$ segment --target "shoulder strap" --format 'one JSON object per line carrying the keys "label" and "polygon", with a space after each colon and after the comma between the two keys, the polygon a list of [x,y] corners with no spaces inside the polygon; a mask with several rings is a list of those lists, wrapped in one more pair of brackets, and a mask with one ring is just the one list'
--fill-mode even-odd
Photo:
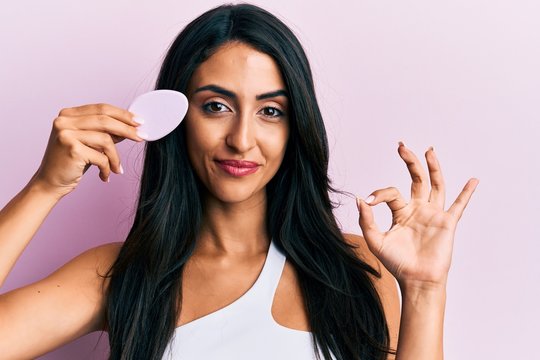
{"label": "shoulder strap", "polygon": [[252,295],[258,307],[270,311],[274,296],[276,290],[284,268],[286,257],[276,246],[273,240],[270,243],[268,254],[262,271],[254,289]]}

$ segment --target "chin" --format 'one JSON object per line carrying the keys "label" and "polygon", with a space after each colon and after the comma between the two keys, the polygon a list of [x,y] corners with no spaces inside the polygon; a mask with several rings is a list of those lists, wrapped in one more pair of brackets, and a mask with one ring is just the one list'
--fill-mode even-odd
{"label": "chin", "polygon": [[217,191],[210,191],[213,197],[217,199],[222,202],[229,203],[239,203],[251,200],[257,200],[265,197],[264,190],[256,189],[249,186],[244,186],[237,184],[232,184],[228,186],[227,185],[223,186]]}

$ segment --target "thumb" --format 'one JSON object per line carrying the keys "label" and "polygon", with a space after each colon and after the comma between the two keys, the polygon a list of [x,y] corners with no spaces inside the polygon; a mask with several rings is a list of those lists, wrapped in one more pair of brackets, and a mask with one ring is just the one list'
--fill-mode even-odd
{"label": "thumb", "polygon": [[359,224],[367,244],[370,250],[373,254],[378,255],[382,246],[382,242],[383,236],[374,220],[373,213],[370,205],[368,205],[361,197],[356,199],[358,209],[360,214],[359,220]]}

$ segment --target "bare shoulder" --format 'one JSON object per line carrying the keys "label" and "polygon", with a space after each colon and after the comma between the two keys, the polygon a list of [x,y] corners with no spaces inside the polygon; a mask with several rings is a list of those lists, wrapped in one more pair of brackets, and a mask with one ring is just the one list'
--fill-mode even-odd
{"label": "bare shoulder", "polygon": [[[356,253],[359,259],[371,266],[381,274],[380,278],[370,275],[381,299],[388,325],[391,339],[390,343],[391,347],[395,350],[397,346],[401,313],[401,309],[399,292],[399,288],[395,277],[391,274],[374,254],[370,250],[363,236],[347,233],[342,233],[347,242],[356,246]],[[394,359],[394,356],[389,356],[388,359]]]}
{"label": "bare shoulder", "polygon": [[103,330],[104,308],[104,296],[108,282],[104,276],[117,258],[122,242],[113,242],[91,248],[74,257],[45,278],[25,286],[0,295],[0,354],[10,354],[9,358],[34,358],[57,348],[93,331]]}

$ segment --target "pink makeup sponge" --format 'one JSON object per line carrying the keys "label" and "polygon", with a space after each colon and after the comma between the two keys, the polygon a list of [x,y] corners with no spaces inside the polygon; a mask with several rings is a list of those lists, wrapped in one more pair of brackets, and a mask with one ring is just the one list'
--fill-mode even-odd
{"label": "pink makeup sponge", "polygon": [[188,109],[188,101],[186,97],[183,93],[177,91],[164,89],[151,91],[138,96],[127,109],[137,116],[143,119],[144,123],[137,128],[148,135],[147,141],[152,141],[157,140],[167,135],[175,129],[182,121]]}

